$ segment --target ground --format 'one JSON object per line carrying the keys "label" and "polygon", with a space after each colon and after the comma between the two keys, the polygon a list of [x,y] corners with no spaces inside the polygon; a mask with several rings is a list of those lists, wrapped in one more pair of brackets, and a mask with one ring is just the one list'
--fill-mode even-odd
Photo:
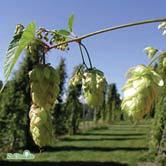
{"label": "ground", "polygon": [[[87,130],[76,135],[72,136],[67,136],[62,138],[57,142],[55,147],[41,153],[35,153],[35,160],[31,161],[31,165],[38,165],[42,163],[46,166],[46,162],[49,166],[57,165],[59,166],[66,165],[76,166],[83,165],[95,165],[95,166],[99,165],[104,166],[109,165],[107,166],[129,165],[134,166],[141,158],[145,158],[147,154],[148,150],[148,135],[150,128],[149,123],[142,123],[135,125],[128,122],[123,122],[115,124],[111,124],[104,127],[98,127],[87,131]],[[21,166],[29,163],[23,162]]]}

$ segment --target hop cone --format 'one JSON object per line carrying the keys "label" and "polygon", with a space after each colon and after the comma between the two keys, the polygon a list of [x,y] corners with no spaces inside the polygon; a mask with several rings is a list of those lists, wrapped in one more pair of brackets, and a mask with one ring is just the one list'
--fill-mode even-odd
{"label": "hop cone", "polygon": [[51,116],[49,111],[54,105],[57,96],[59,92],[59,78],[57,72],[51,67],[47,65],[37,65],[29,74],[30,79],[31,93],[32,99],[33,105],[32,103],[31,109],[29,113],[30,121],[30,129],[34,142],[40,147],[42,147],[48,145],[52,145],[54,141],[53,131],[52,124]]}
{"label": "hop cone", "polygon": [[75,87],[75,86],[83,84],[82,83],[82,72],[80,71],[76,71],[69,81],[69,86],[71,86]]}
{"label": "hop cone", "polygon": [[139,65],[137,66],[132,68],[128,70],[127,77],[128,79],[122,90],[123,90],[124,94],[124,98],[121,105],[123,110],[127,112],[127,114],[135,119],[140,119],[142,118],[151,111],[151,108],[153,104],[158,91],[158,86],[163,86],[163,82],[161,78],[152,68],[144,66],[145,65]]}
{"label": "hop cone", "polygon": [[90,69],[92,70],[87,70],[83,75],[82,86],[83,90],[83,94],[85,98],[88,105],[92,108],[98,108],[102,106],[104,101],[106,88],[106,80],[104,76],[103,72],[100,71],[96,69]]}
{"label": "hop cone", "polygon": [[36,145],[39,145],[37,146],[42,147],[48,145],[53,145],[54,141],[53,131],[52,127],[51,118],[50,112],[33,104],[31,107],[29,114],[30,120],[30,130],[32,134],[33,139]]}
{"label": "hop cone", "polygon": [[50,66],[46,65],[37,65],[29,74],[31,86],[31,91],[32,99],[33,103],[40,107],[45,108],[43,109],[49,110],[53,107],[56,99],[59,92],[59,78],[57,73],[55,69]]}

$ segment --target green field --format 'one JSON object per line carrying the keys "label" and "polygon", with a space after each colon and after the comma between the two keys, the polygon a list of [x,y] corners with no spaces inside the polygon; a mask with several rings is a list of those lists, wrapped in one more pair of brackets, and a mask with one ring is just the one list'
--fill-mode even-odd
{"label": "green field", "polygon": [[[107,166],[116,165],[129,165],[134,166],[140,158],[145,158],[148,150],[148,144],[147,135],[149,131],[149,124],[138,124],[135,126],[129,123],[121,123],[109,125],[104,127],[100,127],[89,130],[73,136],[67,136],[60,139],[57,143],[55,147],[41,153],[35,153],[35,160],[30,164],[35,166],[42,163],[45,165],[74,165],[72,166],[81,165],[102,165],[100,166],[109,165]],[[29,164],[25,162],[19,165]]]}

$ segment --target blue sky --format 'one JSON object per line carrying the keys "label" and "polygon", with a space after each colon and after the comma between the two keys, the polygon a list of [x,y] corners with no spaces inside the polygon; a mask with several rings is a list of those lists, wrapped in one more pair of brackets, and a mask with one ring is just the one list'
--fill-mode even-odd
{"label": "blue sky", "polygon": [[[166,0],[69,0],[49,0],[45,1],[39,0],[2,0],[0,6],[0,79],[3,80],[3,73],[2,69],[4,57],[9,43],[12,37],[16,24],[20,23],[26,26],[28,24],[32,21],[35,21],[38,27],[44,26],[49,29],[58,29],[66,27],[68,17],[73,13],[75,16],[74,31],[78,36],[104,28],[130,22],[156,18],[166,17]],[[91,56],[92,62],[95,67],[103,71],[109,83],[116,82],[119,92],[125,80],[124,75],[128,68],[138,64],[148,64],[148,59],[142,50],[147,46],[151,45],[159,49],[165,49],[166,43],[166,38],[162,36],[160,31],[157,29],[158,23],[150,24],[138,26],[111,32],[92,37],[85,40],[83,42],[87,47]],[[58,64],[61,57],[66,57],[67,71],[70,76],[74,66],[82,62],[77,44],[73,43],[70,46],[70,50],[67,54],[53,49],[49,54],[47,59],[54,67]],[[21,58],[19,62],[21,62]]]}

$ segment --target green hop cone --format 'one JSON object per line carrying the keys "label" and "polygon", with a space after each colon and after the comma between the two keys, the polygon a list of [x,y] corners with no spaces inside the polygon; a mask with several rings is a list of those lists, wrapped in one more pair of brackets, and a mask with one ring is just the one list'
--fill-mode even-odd
{"label": "green hop cone", "polygon": [[122,90],[123,90],[124,94],[124,98],[122,102],[122,108],[127,114],[135,119],[141,119],[150,112],[156,96],[157,96],[158,90],[158,86],[163,86],[164,83],[159,74],[156,73],[152,68],[144,66],[145,65],[138,65],[138,66],[131,68],[127,73],[126,78],[127,76],[127,81]]}
{"label": "green hop cone", "polygon": [[82,73],[80,72],[76,72],[71,78],[69,81],[69,86],[73,86],[74,87],[78,85],[82,84]]}
{"label": "green hop cone", "polygon": [[107,83],[105,78],[103,72],[100,71],[96,69],[89,69],[91,70],[87,70],[83,75],[82,86],[83,90],[83,94],[86,101],[88,105],[92,108],[98,108],[102,106],[103,105],[106,88],[106,85]]}
{"label": "green hop cone", "polygon": [[31,90],[31,94],[33,103],[40,107],[45,108],[43,109],[49,110],[53,107],[59,92],[59,76],[56,70],[50,66],[48,65],[43,65],[39,64],[41,65],[37,65],[33,70],[29,72],[30,81],[31,85],[30,84]]}
{"label": "green hop cone", "polygon": [[36,145],[38,145],[40,147],[49,146],[53,145],[55,140],[54,141],[53,129],[51,121],[51,117],[50,112],[33,104],[31,107],[29,114],[30,122],[30,129],[32,136],[33,139]]}

